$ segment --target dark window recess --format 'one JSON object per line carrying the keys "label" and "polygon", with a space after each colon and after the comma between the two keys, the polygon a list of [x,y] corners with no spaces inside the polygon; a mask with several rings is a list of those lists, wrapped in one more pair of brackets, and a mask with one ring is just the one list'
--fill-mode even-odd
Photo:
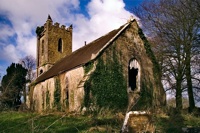
{"label": "dark window recess", "polygon": [[44,53],[44,40],[42,40],[42,46],[41,50],[42,52],[42,56]]}
{"label": "dark window recess", "polygon": [[58,52],[61,52],[62,54],[62,41],[61,37],[58,41]]}
{"label": "dark window recess", "polygon": [[42,68],[40,71],[40,74],[44,73],[43,72]]}
{"label": "dark window recess", "polygon": [[135,59],[131,59],[133,60],[130,60],[128,68],[128,79],[129,83],[128,81],[129,86],[133,92],[135,90],[137,86],[137,82],[138,68],[136,68],[132,67],[134,66],[130,67],[130,63],[134,61],[135,61]]}
{"label": "dark window recess", "polygon": [[67,78],[66,79],[66,100],[70,99],[69,98],[69,82]]}

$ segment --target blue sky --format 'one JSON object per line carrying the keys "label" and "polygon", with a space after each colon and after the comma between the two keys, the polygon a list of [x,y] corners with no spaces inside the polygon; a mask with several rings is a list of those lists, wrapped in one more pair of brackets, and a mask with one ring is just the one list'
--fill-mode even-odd
{"label": "blue sky", "polygon": [[54,22],[58,22],[62,25],[68,26],[73,23],[73,51],[83,46],[85,41],[89,42],[99,37],[112,30],[117,28],[126,22],[132,14],[136,18],[130,11],[134,7],[141,3],[144,0],[0,0],[0,64],[0,73],[2,77],[6,72],[6,68],[13,62],[17,63],[19,59],[24,57],[28,55],[36,56],[36,39],[35,30],[37,26],[43,25],[46,21],[48,14],[50,14]]}

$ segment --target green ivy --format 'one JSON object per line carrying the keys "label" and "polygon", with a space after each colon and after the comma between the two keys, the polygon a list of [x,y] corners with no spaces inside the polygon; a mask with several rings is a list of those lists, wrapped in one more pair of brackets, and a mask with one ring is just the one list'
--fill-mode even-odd
{"label": "green ivy", "polygon": [[61,90],[60,81],[58,77],[55,79],[55,85],[54,98],[54,106],[57,107],[58,110],[62,109],[61,108],[60,102],[61,96]]}
{"label": "green ivy", "polygon": [[85,64],[84,69],[85,74],[87,74],[93,67],[93,62],[89,62]]}
{"label": "green ivy", "polygon": [[[159,63],[158,63],[154,54],[152,50],[151,51],[151,46],[147,39],[143,33],[142,29],[139,28],[138,33],[141,39],[143,40],[145,49],[148,56],[151,60],[153,64],[153,70],[155,82],[157,85],[162,86],[161,81],[160,83],[161,79],[161,71]],[[143,82],[142,85],[142,89],[141,96],[143,100],[144,101],[140,101],[143,102],[138,104],[141,104],[145,103],[145,101],[147,101],[146,103],[147,105],[146,106],[152,107],[153,105],[153,103],[155,99],[155,97],[153,97],[153,86],[151,81],[149,81],[149,85],[151,86],[147,86],[151,89],[147,89],[147,87]],[[152,103],[150,102],[148,102],[148,99],[152,101]],[[149,97],[150,98],[145,98],[145,97]],[[152,90],[151,92],[149,91]]]}
{"label": "green ivy", "polygon": [[47,89],[46,96],[46,109],[49,109],[50,103],[50,98],[49,91]]}
{"label": "green ivy", "polygon": [[38,26],[36,29],[36,32],[37,36],[41,36],[41,34],[44,30],[44,26],[40,26],[42,27]]}
{"label": "green ivy", "polygon": [[[152,108],[153,104],[153,92],[152,88],[153,88],[152,84],[150,82],[150,86],[147,86],[147,85],[146,81],[142,81],[141,86],[140,98],[138,102],[133,108],[133,110],[144,110]],[[152,89],[149,89],[150,88]]]}
{"label": "green ivy", "polygon": [[[128,102],[128,98],[126,88],[126,81],[123,75],[122,65],[120,63],[118,58],[119,58],[116,52],[115,48],[112,48],[112,52],[110,52],[110,51],[106,53],[106,59],[104,59],[104,61],[102,56],[98,58],[98,62],[95,70],[90,77],[90,79],[86,82],[84,86],[85,90],[85,95],[84,104],[87,108],[88,107],[92,101],[96,100],[96,104],[100,107],[110,107],[119,109],[123,109],[127,107]],[[92,98],[91,99],[90,94],[92,94]]]}
{"label": "green ivy", "polygon": [[145,49],[146,49],[146,54],[147,52],[148,58],[149,56],[153,64],[153,70],[154,74],[156,77],[155,78],[157,79],[157,76],[160,76],[161,72],[159,64],[157,61],[155,56],[151,48],[151,46],[147,39],[143,33],[142,29],[139,28],[138,33],[141,39],[143,40]]}

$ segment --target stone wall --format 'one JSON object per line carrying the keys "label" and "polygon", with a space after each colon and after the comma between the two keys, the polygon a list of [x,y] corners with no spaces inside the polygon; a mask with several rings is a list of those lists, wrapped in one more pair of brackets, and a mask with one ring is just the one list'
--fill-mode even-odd
{"label": "stone wall", "polygon": [[[37,84],[34,88],[33,93],[33,99],[32,97],[33,103],[33,110],[40,112],[53,109],[57,110],[59,105],[59,108],[63,111],[71,112],[74,111],[80,111],[82,104],[84,96],[84,90],[83,86],[79,86],[80,82],[81,83],[84,76],[84,71],[83,67],[79,67],[67,72],[65,72],[61,74],[56,77],[51,78],[46,80],[42,82]],[[56,91],[59,91],[60,93],[60,102],[55,105],[55,93],[56,89],[60,89]],[[56,88],[57,81],[59,84],[61,86]],[[68,97],[67,94],[67,90],[68,92]]]}
{"label": "stone wall", "polygon": [[[59,23],[57,23],[53,24],[53,21],[48,19],[46,23],[44,25],[44,30],[37,38],[37,76],[41,75],[43,73],[49,69],[53,64],[61,59],[67,55],[70,55],[72,52],[72,28],[71,26],[67,28],[64,25],[60,26],[59,27]],[[62,40],[59,42],[62,42],[62,47],[60,51],[58,50],[59,40]]]}
{"label": "stone wall", "polygon": [[[136,22],[132,22],[126,30],[109,45],[107,49],[104,50],[100,56],[102,56],[105,61],[106,59],[106,55],[113,59],[112,54],[112,50],[116,50],[118,60],[119,60],[123,68],[123,73],[124,77],[127,82],[127,89],[129,88],[128,83],[128,69],[129,61],[133,58],[135,58],[139,65],[138,64],[140,71],[138,78],[140,77],[138,89],[140,88],[140,92],[138,94],[132,91],[132,92],[127,90],[129,99],[129,105],[128,110],[134,110],[152,108],[166,104],[165,103],[165,93],[161,83],[161,81],[156,80],[160,78],[155,79],[155,74],[153,70],[155,64],[153,64],[151,59],[147,53],[147,50],[145,49],[144,42],[141,38],[138,32],[139,32],[139,28]],[[137,104],[135,103],[137,99],[139,101]],[[136,104],[136,105],[134,109],[133,106],[134,105],[135,105]]]}
{"label": "stone wall", "polygon": [[74,111],[80,111],[82,104],[82,103],[84,96],[84,90],[83,86],[79,86],[80,83],[83,82],[82,80],[84,76],[84,71],[83,67],[79,67],[64,73],[59,76],[60,77],[61,85],[61,89],[63,93],[61,95],[62,99],[66,99],[66,92],[68,89],[68,101],[64,100],[63,102],[63,106],[65,104],[64,101],[68,102],[67,103],[66,107],[67,111],[71,112]]}
{"label": "stone wall", "polygon": [[54,97],[55,83],[55,79],[53,78],[51,78],[43,82],[39,83],[34,87],[32,101],[33,99],[33,104],[32,106],[33,110],[40,112],[44,110],[51,109],[53,108],[54,104]]}

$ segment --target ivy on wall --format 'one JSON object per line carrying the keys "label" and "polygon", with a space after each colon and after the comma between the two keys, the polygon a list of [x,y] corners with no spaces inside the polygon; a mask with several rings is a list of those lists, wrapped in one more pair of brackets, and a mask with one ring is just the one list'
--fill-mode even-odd
{"label": "ivy on wall", "polygon": [[158,75],[160,78],[161,72],[160,67],[158,62],[157,61],[155,56],[152,50],[151,51],[151,46],[147,39],[143,33],[142,29],[139,28],[138,31],[138,33],[141,39],[143,40],[145,49],[148,56],[148,58],[149,56],[153,64],[153,70],[155,77],[153,77],[157,79]]}
{"label": "ivy on wall", "polygon": [[151,81],[148,85],[147,83],[144,79],[141,84],[141,87],[140,98],[136,105],[134,106],[132,110],[144,110],[151,109],[153,106],[153,87],[151,83]]}
{"label": "ivy on wall", "polygon": [[[141,39],[143,40],[145,49],[146,51],[146,53],[151,60],[153,64],[153,72],[154,80],[156,84],[157,85],[161,87],[162,87],[161,78],[161,69],[159,63],[158,63],[154,54],[152,50],[151,51],[151,46],[147,39],[143,33],[142,29],[139,28],[138,31],[138,33]],[[157,97],[153,95],[156,93],[152,91],[159,91],[157,90],[153,90],[153,85],[151,81],[147,81],[147,79],[143,80],[146,82],[144,83],[145,82],[142,82],[142,86],[141,99],[143,99],[143,101],[140,101],[144,103],[145,103],[146,100],[147,102],[147,106],[150,107],[154,106],[154,102],[157,102],[154,100],[159,100],[155,98]],[[148,100],[151,100],[151,102],[148,102]],[[148,84],[144,84],[147,83],[149,84],[147,85]],[[142,103],[138,103],[140,104]]]}
{"label": "ivy on wall", "polygon": [[35,33],[36,31],[37,36],[40,36],[41,34],[44,30],[44,26],[39,27],[41,26],[39,26],[37,27]]}
{"label": "ivy on wall", "polygon": [[[98,63],[97,63],[95,71],[91,74],[90,78],[86,82],[84,86],[85,92],[84,106],[88,107],[92,101],[96,101],[96,103],[94,103],[100,107],[110,107],[118,109],[123,109],[127,107],[128,101],[126,82],[124,75],[123,77],[123,73],[122,66],[118,58],[117,52],[114,47],[113,47],[111,51],[107,51],[106,54],[106,58],[103,58],[103,56],[101,56],[97,59]],[[91,65],[88,65],[88,67],[91,67]],[[87,70],[90,68],[85,69]]]}
{"label": "ivy on wall", "polygon": [[47,89],[46,96],[46,109],[50,109],[50,95],[48,90]]}
{"label": "ivy on wall", "polygon": [[57,76],[55,79],[55,85],[54,98],[54,107],[58,108],[57,109],[57,110],[61,110],[61,106],[60,102],[61,96],[61,91],[60,80]]}

